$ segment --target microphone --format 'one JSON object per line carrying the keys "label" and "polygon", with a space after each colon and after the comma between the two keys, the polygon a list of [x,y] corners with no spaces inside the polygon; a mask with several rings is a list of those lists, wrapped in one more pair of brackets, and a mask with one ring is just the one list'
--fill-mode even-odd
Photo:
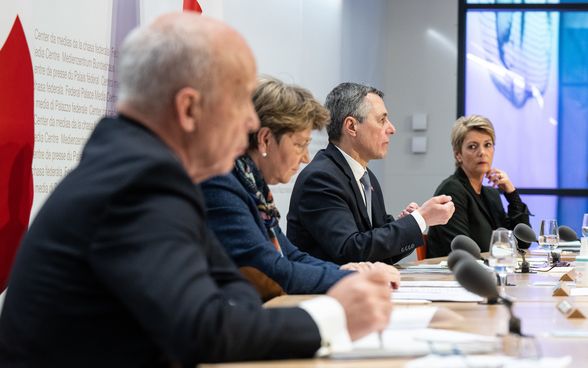
{"label": "microphone", "polygon": [[526,224],[522,223],[518,223],[515,227],[513,231],[514,236],[518,239],[517,246],[519,248],[519,252],[522,256],[523,259],[521,265],[521,273],[530,273],[530,264],[526,261],[525,254],[526,256],[526,251],[530,246],[532,242],[538,242],[536,235],[532,228]]}
{"label": "microphone", "polygon": [[515,226],[513,232],[516,238],[524,242],[530,243],[537,242],[538,242],[537,237],[533,229],[528,225],[523,223],[520,223]]}
{"label": "microphone", "polygon": [[467,236],[462,234],[455,236],[451,243],[451,248],[453,251],[458,250],[463,250],[469,253],[476,259],[482,259],[481,252],[480,248],[476,242]]}
{"label": "microphone", "polygon": [[577,233],[571,228],[570,227],[565,225],[562,225],[558,228],[560,239],[564,241],[578,241]]}
{"label": "microphone", "polygon": [[447,259],[447,263],[448,267],[452,272],[454,269],[455,265],[463,260],[468,259],[475,260],[474,256],[473,256],[468,252],[464,250],[460,249],[454,249],[449,255]]}
{"label": "microphone", "polygon": [[486,271],[486,269],[474,260],[463,256],[454,267],[453,273],[459,284],[467,290],[475,294],[486,298],[489,300],[500,300],[508,309],[510,317],[509,322],[509,332],[519,336],[523,336],[521,330],[521,320],[513,314],[513,304],[512,300],[500,295],[497,290],[495,279],[494,275]]}

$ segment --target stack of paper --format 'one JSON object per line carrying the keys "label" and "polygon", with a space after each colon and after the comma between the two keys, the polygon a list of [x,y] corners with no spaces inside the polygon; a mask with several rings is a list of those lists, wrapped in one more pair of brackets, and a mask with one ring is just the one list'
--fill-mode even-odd
{"label": "stack of paper", "polygon": [[355,342],[351,351],[333,353],[330,357],[338,359],[353,359],[377,357],[386,357],[417,356],[431,354],[458,354],[489,353],[497,351],[500,347],[499,339],[493,336],[488,336],[441,329],[416,329],[412,330],[385,330],[382,334],[382,347],[377,334],[372,334]]}
{"label": "stack of paper", "polygon": [[448,330],[428,328],[426,327],[441,326],[451,327],[463,323],[463,317],[447,308],[437,307],[406,307],[404,308],[395,308],[388,328],[382,332],[381,340],[377,333],[371,334],[353,343],[352,349],[344,351],[333,352],[330,357],[338,359],[349,359],[379,357],[417,356],[432,353],[486,353],[496,351],[499,340],[495,337],[460,332]]}
{"label": "stack of paper", "polygon": [[436,301],[463,302],[479,302],[484,300],[483,298],[472,293],[466,290],[455,281],[402,281],[399,289],[394,291],[392,295],[392,299],[397,300],[409,300],[414,299]]}
{"label": "stack of paper", "polygon": [[520,359],[499,355],[460,356],[447,356],[431,355],[429,356],[414,360],[406,364],[405,368],[444,368],[448,367],[455,368],[486,368],[490,367],[513,368],[562,368],[567,367],[573,362],[570,356],[533,359]]}

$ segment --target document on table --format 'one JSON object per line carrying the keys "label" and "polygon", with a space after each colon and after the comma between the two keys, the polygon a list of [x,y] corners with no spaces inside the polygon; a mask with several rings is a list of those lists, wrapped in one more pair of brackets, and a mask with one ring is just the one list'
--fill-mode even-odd
{"label": "document on table", "polygon": [[588,296],[588,288],[584,287],[575,287],[570,290],[570,295],[573,296]]}
{"label": "document on table", "polygon": [[499,339],[493,336],[488,336],[441,329],[411,329],[407,330],[386,330],[382,332],[382,347],[378,335],[374,333],[354,342],[352,350],[331,353],[331,358],[338,359],[355,359],[385,357],[397,357],[418,356],[432,353],[441,354],[448,354],[458,352],[463,354],[496,352],[500,345]]}
{"label": "document on table", "polygon": [[461,285],[456,281],[444,281],[436,280],[414,281],[403,281],[405,280],[401,281],[401,285],[404,287],[444,287],[442,288],[449,287],[461,287]]}
{"label": "document on table", "polygon": [[394,330],[419,329],[430,327],[443,328],[453,327],[464,321],[463,317],[457,313],[445,307],[421,306],[416,307],[396,306],[393,311],[387,329]]}
{"label": "document on table", "polygon": [[443,356],[437,355],[431,355],[408,362],[405,366],[407,368],[444,368],[448,367],[457,368],[488,367],[513,368],[564,368],[570,366],[572,360],[570,356],[558,357],[547,357],[536,359],[520,359],[503,355],[472,355],[468,356],[458,355]]}
{"label": "document on table", "polygon": [[448,268],[446,262],[443,261],[438,264],[420,264],[408,266],[399,270],[401,274],[424,273],[434,273],[451,274],[451,272]]}
{"label": "document on table", "polygon": [[444,287],[432,286],[428,287],[414,286],[404,286],[404,282],[401,282],[400,287],[392,293],[392,299],[395,300],[416,299],[436,301],[461,302],[480,302],[484,300],[483,298],[468,291],[461,287]]}

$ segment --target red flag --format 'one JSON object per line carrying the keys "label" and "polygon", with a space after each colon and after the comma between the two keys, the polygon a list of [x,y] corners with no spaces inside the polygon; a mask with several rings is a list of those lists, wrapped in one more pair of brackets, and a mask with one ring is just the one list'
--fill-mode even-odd
{"label": "red flag", "polygon": [[202,9],[200,5],[197,0],[183,0],[183,10],[186,11],[195,11],[199,13],[202,13]]}
{"label": "red flag", "polygon": [[28,226],[33,197],[33,188],[32,165],[34,142],[34,84],[32,63],[26,38],[18,15],[5,43],[0,50],[0,291],[6,287],[13,261],[21,239]]}

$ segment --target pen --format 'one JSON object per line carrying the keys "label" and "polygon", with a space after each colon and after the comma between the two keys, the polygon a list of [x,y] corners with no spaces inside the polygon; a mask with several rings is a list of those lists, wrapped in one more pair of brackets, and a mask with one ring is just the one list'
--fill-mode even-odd
{"label": "pen", "polygon": [[382,349],[384,348],[383,339],[382,331],[378,331],[379,346],[381,350]]}

